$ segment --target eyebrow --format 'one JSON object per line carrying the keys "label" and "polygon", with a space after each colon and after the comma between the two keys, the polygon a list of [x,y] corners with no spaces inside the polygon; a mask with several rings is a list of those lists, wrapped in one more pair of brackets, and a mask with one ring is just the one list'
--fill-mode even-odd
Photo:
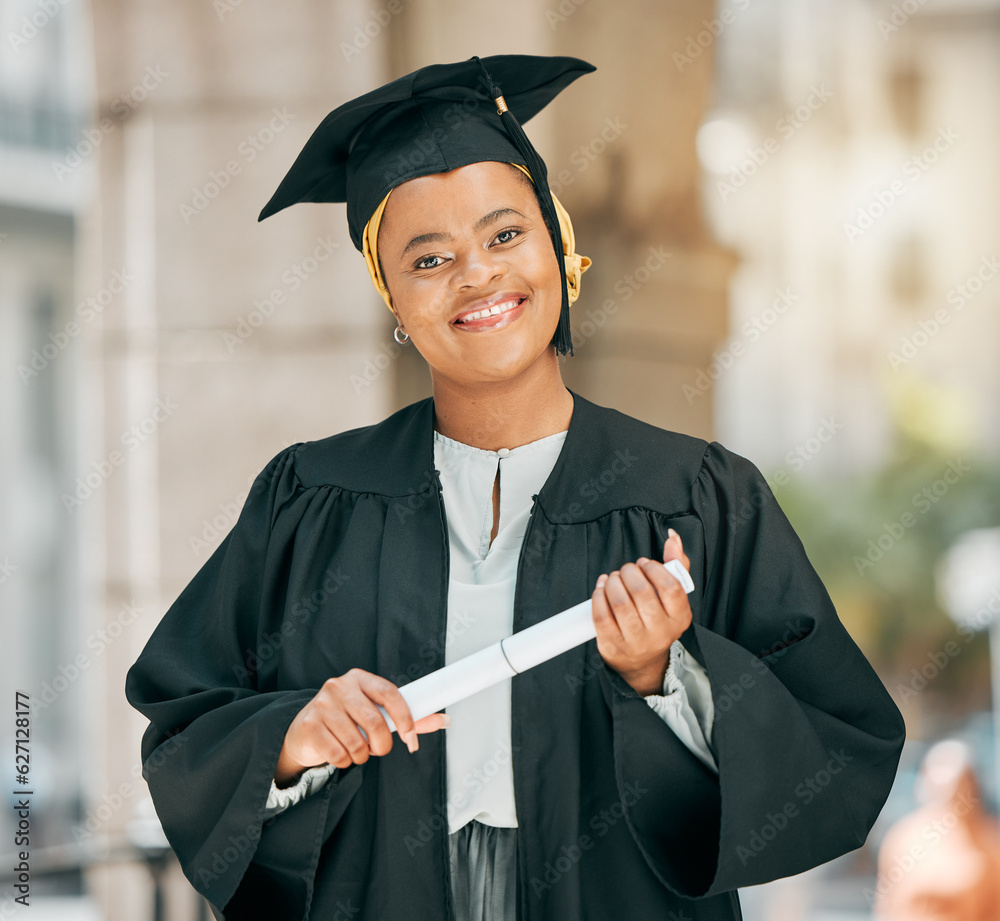
{"label": "eyebrow", "polygon": [[[446,242],[452,239],[451,235],[443,232],[435,232],[416,236],[411,239],[401,254],[401,258],[413,249],[426,243],[439,242]],[[504,207],[493,211],[480,218],[473,226],[473,231],[480,231],[504,216],[513,215],[524,218],[523,214],[515,209],[508,207]]]}

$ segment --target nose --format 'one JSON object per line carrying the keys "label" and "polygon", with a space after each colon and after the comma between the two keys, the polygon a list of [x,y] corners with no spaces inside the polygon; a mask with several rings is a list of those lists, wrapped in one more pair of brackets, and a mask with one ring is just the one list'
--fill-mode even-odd
{"label": "nose", "polygon": [[460,256],[456,256],[456,269],[452,276],[452,286],[457,290],[463,290],[486,287],[506,273],[506,265],[501,256],[489,249],[477,247]]}

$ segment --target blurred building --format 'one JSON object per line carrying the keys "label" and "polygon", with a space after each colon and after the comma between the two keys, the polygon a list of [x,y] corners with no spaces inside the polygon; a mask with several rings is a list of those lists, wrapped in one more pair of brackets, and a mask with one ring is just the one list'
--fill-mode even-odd
{"label": "blurred building", "polygon": [[[994,0],[820,0],[806,5],[789,0],[734,1],[717,4],[717,23],[728,9],[733,19],[719,29],[714,97],[698,135],[704,205],[716,236],[742,256],[730,288],[731,333],[684,395],[695,402],[714,392],[718,439],[757,463],[783,502],[782,485],[811,483],[824,491],[833,477],[876,472],[898,456],[901,433],[948,457],[989,462],[1000,452],[1000,373],[996,356],[1000,337],[1000,223],[996,169],[1000,154],[1000,7]],[[746,915],[758,920],[870,917],[875,853],[887,825],[879,824],[865,849],[812,872],[742,893]],[[843,605],[840,613],[861,643],[872,619],[886,619],[894,599],[882,596],[871,607]],[[915,737],[930,696],[912,693],[900,703]],[[937,651],[917,637],[910,645],[920,664]],[[909,546],[893,559],[899,571],[918,556]],[[895,789],[886,811],[892,813],[910,792]],[[884,675],[891,692],[910,685],[908,660],[902,684]],[[849,559],[855,545],[842,543],[831,551]],[[904,572],[908,584],[926,576],[923,568]],[[906,492],[895,515],[914,509]],[[869,534],[856,526],[852,539],[862,546]],[[857,590],[881,594],[858,576]],[[935,601],[928,596],[923,607],[931,618]],[[955,670],[973,665],[969,652]]]}
{"label": "blurred building", "polygon": [[[92,186],[93,161],[85,156],[63,173],[57,166],[85,140],[91,91],[86,11],[77,5],[39,10],[36,3],[10,1],[0,6],[0,348],[5,379],[0,396],[0,602],[4,639],[2,663],[7,698],[13,704],[16,690],[33,696],[29,779],[33,792],[32,842],[38,871],[46,864],[40,852],[69,842],[82,814],[81,791],[89,778],[79,770],[91,738],[94,697],[76,657],[88,646],[79,554],[81,533],[58,497],[76,475],[77,436],[86,421],[78,415],[78,389],[83,373],[78,333],[66,327],[75,315],[75,266],[79,256],[80,226]],[[47,896],[80,894],[84,884],[77,866],[63,874],[35,880],[33,904],[45,905]],[[15,848],[10,809],[4,810],[0,823],[4,854]],[[2,737],[14,763],[14,718],[3,725]],[[10,888],[5,884],[1,910],[8,915]],[[80,903],[74,900],[65,917],[75,919]]]}
{"label": "blurred building", "polygon": [[996,0],[923,0],[916,2],[757,0],[738,13],[740,23],[720,35],[714,102],[699,135],[705,205],[719,238],[739,251],[744,260],[732,283],[732,336],[716,355],[708,386],[717,392],[719,438],[757,462],[770,480],[870,468],[885,461],[899,417],[944,450],[1000,452],[1000,364],[996,361],[1000,330],[1000,219],[996,163],[1000,161],[1000,7]]}

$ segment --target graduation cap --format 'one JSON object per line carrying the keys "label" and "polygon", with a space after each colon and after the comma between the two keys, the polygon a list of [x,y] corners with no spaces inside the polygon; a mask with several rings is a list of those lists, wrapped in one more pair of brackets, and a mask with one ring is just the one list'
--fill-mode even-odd
{"label": "graduation cap", "polygon": [[477,161],[517,162],[528,168],[558,259],[563,290],[560,321],[553,342],[559,353],[572,352],[566,270],[558,215],[549,190],[545,165],[519,125],[539,112],[576,78],[597,68],[578,58],[558,56],[499,55],[454,63],[427,66],[346,103],[331,112],[317,127],[257,219],[261,220],[298,202],[346,202],[351,240],[360,251],[365,227],[383,198],[395,187],[413,178],[453,170]]}

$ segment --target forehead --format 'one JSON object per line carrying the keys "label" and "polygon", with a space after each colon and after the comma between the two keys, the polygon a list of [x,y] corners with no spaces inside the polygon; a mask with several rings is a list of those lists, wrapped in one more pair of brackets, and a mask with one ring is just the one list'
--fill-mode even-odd
{"label": "forehead", "polygon": [[404,182],[394,189],[388,199],[383,218],[383,226],[398,226],[415,222],[425,223],[435,218],[470,217],[473,222],[491,209],[503,206],[523,208],[537,205],[530,179],[513,165],[496,161],[482,161],[446,172],[427,175]]}

